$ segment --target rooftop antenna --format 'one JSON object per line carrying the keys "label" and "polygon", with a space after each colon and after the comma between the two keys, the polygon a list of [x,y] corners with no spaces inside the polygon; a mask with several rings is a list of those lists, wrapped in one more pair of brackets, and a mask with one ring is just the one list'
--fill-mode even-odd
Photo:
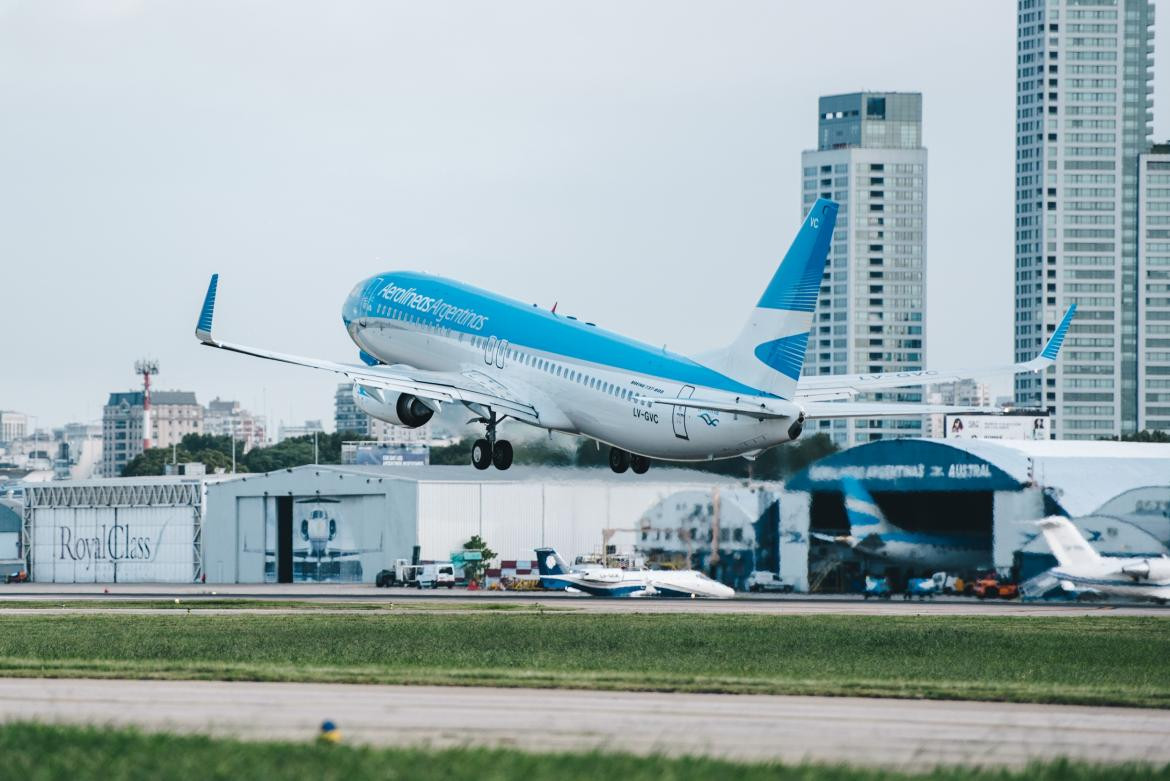
{"label": "rooftop antenna", "polygon": [[158,361],[153,359],[143,359],[135,362],[135,373],[143,377],[144,396],[143,401],[143,447],[144,451],[151,449],[151,395],[150,388],[151,378],[159,372]]}

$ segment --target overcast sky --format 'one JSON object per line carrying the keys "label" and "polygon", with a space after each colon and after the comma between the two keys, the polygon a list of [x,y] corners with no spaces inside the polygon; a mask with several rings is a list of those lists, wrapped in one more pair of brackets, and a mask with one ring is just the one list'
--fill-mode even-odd
{"label": "overcast sky", "polygon": [[[866,89],[923,92],[925,144],[929,150],[927,364],[980,365],[1011,359],[1015,0],[854,0],[850,2],[369,2],[0,2],[0,407],[35,414],[41,426],[97,419],[109,391],[135,388],[134,359],[151,355],[162,364],[156,387],[195,390],[200,401],[233,397],[276,422],[323,418],[331,428],[334,377],[197,347],[192,331],[208,276],[221,273],[216,330],[225,339],[331,359],[357,360],[339,319],[342,300],[356,279],[390,269],[415,269],[452,277],[581,316],[648,342],[695,353],[730,342],[800,223],[800,152],[816,145],[817,96]],[[1157,110],[1156,136],[1166,137],[1164,112]]]}

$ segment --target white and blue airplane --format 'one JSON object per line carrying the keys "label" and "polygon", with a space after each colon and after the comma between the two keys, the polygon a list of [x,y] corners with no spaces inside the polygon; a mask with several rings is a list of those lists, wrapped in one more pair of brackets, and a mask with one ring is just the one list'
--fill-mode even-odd
{"label": "white and blue airplane", "polygon": [[1072,522],[1061,516],[1052,516],[1036,522],[1059,565],[1047,572],[1067,591],[1094,592],[1125,597],[1153,600],[1163,604],[1170,602],[1170,557],[1128,557],[1104,556],[1096,551]]}
{"label": "white and blue airplane", "polygon": [[809,419],[916,415],[937,412],[967,412],[969,408],[919,404],[850,402],[857,394],[884,388],[918,386],[992,373],[1039,371],[1053,364],[1073,313],[1071,308],[1042,352],[1032,361],[982,370],[900,372],[891,374],[800,376],[839,205],[823,198],[815,203],[735,342],[702,362],[601,329],[596,325],[447,279],[415,272],[387,272],[358,282],[344,303],[341,317],[363,364],[343,364],[223,342],[211,333],[219,275],[213,275],[198,319],[195,336],[205,345],[271,360],[335,372],[351,379],[356,405],[375,418],[406,427],[422,426],[447,402],[465,406],[485,428],[485,436],[473,443],[471,459],[475,467],[507,469],[513,460],[511,443],[497,436],[497,424],[508,418],[542,429],[586,436],[610,446],[609,463],[614,472],[645,473],[651,460],[698,461],[744,456],[750,459],[769,448],[798,438]]}
{"label": "white and blue airplane", "polygon": [[592,596],[621,597],[731,598],[735,593],[733,589],[695,570],[623,569],[590,564],[571,567],[551,548],[535,548],[542,587],[556,590],[572,590]]}
{"label": "white and blue airplane", "polygon": [[990,535],[949,532],[909,532],[890,523],[877,503],[858,479],[847,476],[841,479],[842,491],[846,514],[850,524],[850,533],[841,537],[814,533],[813,537],[824,541],[847,545],[858,554],[896,566],[910,567],[929,572],[938,570],[969,571],[990,566],[991,560]]}

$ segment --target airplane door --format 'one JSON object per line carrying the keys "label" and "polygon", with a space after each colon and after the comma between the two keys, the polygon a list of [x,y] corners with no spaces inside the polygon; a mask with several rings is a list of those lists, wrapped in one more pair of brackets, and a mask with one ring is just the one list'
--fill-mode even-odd
{"label": "airplane door", "polygon": [[[686,427],[686,421],[687,407],[679,406],[675,406],[673,413],[673,424],[674,432],[677,438],[689,440],[689,438]],[[687,399],[691,398],[695,390],[694,386],[687,385],[682,387],[676,398]]]}
{"label": "airplane door", "polygon": [[485,363],[490,365],[494,362],[496,349],[498,342],[497,337],[493,335],[489,339],[485,347]]}
{"label": "airplane door", "polygon": [[501,340],[498,345],[495,358],[496,366],[501,369],[504,368],[504,364],[505,354],[508,347],[508,340]]}

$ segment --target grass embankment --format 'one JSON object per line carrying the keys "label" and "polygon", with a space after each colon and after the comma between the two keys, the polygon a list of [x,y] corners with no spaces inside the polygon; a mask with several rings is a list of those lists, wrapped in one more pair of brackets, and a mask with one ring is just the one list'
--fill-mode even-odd
{"label": "grass embankment", "polygon": [[1170,781],[1170,769],[1139,766],[1100,767],[1064,762],[1037,764],[1021,770],[942,769],[916,776],[890,771],[807,765],[746,764],[695,758],[673,759],[612,754],[534,754],[511,750],[459,749],[446,750],[386,749],[284,742],[244,742],[203,737],[160,734],[145,735],[136,731],[13,724],[0,727],[0,754],[7,777],[39,781],[73,781],[78,778],[100,778],[106,781],[162,778],[197,781],[249,779],[300,779],[360,781],[367,779],[402,779],[412,781],[514,781],[594,781],[599,778],[620,778],[624,781],[656,780],[725,779],[784,781],[895,781],[906,778],[927,781],[1140,781]]}
{"label": "grass embankment", "polygon": [[1135,617],[790,616],[662,614],[430,614],[388,613],[245,615],[183,613],[146,615],[105,613],[0,617],[0,676],[109,677],[487,685],[603,689],[888,696],[1170,707],[1170,619]]}

